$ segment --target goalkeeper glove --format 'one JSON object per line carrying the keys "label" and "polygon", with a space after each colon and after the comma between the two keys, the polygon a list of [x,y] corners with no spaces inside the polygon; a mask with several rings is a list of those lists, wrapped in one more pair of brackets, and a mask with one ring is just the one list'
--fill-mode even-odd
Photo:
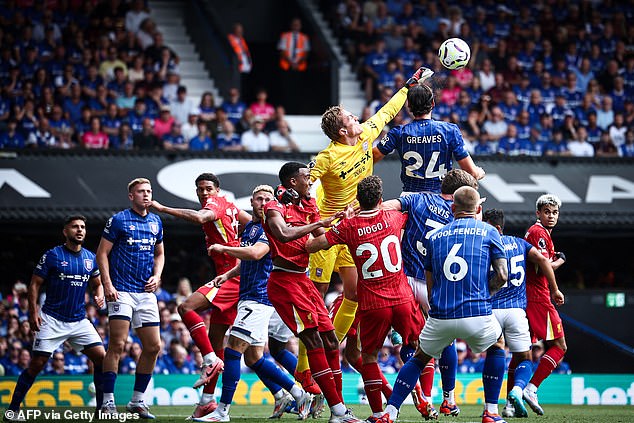
{"label": "goalkeeper glove", "polygon": [[420,67],[407,81],[405,85],[408,89],[418,84],[423,82],[433,75],[435,73],[428,68],[424,67]]}
{"label": "goalkeeper glove", "polygon": [[556,252],[555,254],[555,258],[557,259],[561,259],[565,262],[566,261],[566,257],[564,253],[562,252]]}

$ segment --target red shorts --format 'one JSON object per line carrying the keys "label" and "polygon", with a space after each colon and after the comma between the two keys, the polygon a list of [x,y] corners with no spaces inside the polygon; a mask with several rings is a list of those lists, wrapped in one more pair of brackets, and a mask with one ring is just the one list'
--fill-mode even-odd
{"label": "red shorts", "polygon": [[237,306],[239,298],[239,291],[240,287],[239,276],[226,281],[220,288],[216,288],[210,282],[197,289],[198,292],[205,296],[210,303],[212,311],[211,314],[211,324],[218,324],[232,325],[237,315]]}
{"label": "red shorts", "polygon": [[411,344],[417,341],[424,325],[424,318],[417,303],[412,299],[411,301],[398,305],[376,309],[364,310],[358,310],[356,315],[360,317],[359,334],[362,352],[369,354],[377,351],[382,347],[386,337],[392,327],[402,336],[404,344]]}
{"label": "red shorts", "polygon": [[554,305],[550,302],[535,302],[529,301],[527,304],[526,314],[529,322],[530,331],[533,343],[539,340],[545,340],[547,341],[564,337],[564,332],[561,319]]}
{"label": "red shorts", "polygon": [[[333,321],[342,303],[344,296],[343,294],[340,294],[331,305],[329,315],[331,320]],[[357,312],[354,320],[349,330],[348,331],[346,336],[350,338],[356,338],[357,334],[357,330],[359,323],[359,313]]]}
{"label": "red shorts", "polygon": [[267,288],[269,299],[285,324],[296,335],[307,329],[317,328],[319,332],[326,332],[334,329],[320,293],[305,273],[297,273],[273,270],[270,275]]}

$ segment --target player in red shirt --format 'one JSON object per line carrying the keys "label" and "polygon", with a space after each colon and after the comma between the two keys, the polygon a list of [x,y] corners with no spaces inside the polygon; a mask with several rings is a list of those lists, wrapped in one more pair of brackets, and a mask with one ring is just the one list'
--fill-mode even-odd
{"label": "player in red shirt", "polygon": [[323,228],[330,227],[334,219],[342,217],[342,212],[320,221],[320,215],[314,199],[310,198],[310,173],[307,165],[296,162],[288,162],[279,170],[279,178],[282,184],[278,201],[272,201],[266,204],[264,209],[265,219],[263,227],[269,240],[273,267],[267,286],[269,299],[284,322],[306,346],[310,369],[313,377],[323,393],[331,409],[330,423],[354,423],[361,422],[344,405],[341,392],[342,378],[339,357],[338,341],[320,293],[306,274],[309,258],[305,245],[310,233],[317,237],[325,232]]}
{"label": "player in red shirt", "polygon": [[407,217],[398,211],[378,209],[382,198],[382,182],[378,176],[368,176],[359,182],[357,189],[357,197],[361,210],[358,216],[342,220],[328,232],[307,242],[306,248],[310,252],[327,249],[336,244],[346,244],[351,252],[357,269],[358,277],[357,294],[358,298],[359,334],[363,361],[362,374],[367,397],[374,414],[368,420],[382,417],[382,379],[378,361],[378,353],[392,326],[402,335],[403,341],[415,347],[424,322],[422,314],[414,298],[412,290],[402,269],[402,262],[400,236]]}
{"label": "player in red shirt", "polygon": [[[200,350],[203,357],[203,364],[200,377],[194,385],[194,389],[204,385],[202,397],[194,412],[192,417],[202,417],[214,411],[217,406],[214,393],[219,373],[223,370],[224,336],[229,327],[234,321],[237,314],[237,305],[239,297],[239,277],[235,277],[224,283],[219,289],[210,282],[202,286],[184,302],[178,306],[178,311],[193,340]],[[240,224],[244,225],[251,220],[251,216],[220,195],[220,182],[216,175],[204,172],[195,179],[197,197],[203,209],[199,210],[169,208],[154,200],[152,205],[156,210],[201,225],[204,232],[207,247],[216,244],[239,247],[238,228]],[[210,255],[214,263],[216,275],[224,274],[237,265],[238,260],[228,255],[212,252]],[[209,335],[200,313],[212,308]]]}
{"label": "player in red shirt", "polygon": [[[538,272],[538,266],[527,266],[527,282],[526,286],[527,306],[526,312],[533,340],[543,340],[546,349],[532,378],[524,390],[523,397],[536,414],[543,415],[543,408],[538,404],[537,389],[544,379],[549,376],[563,358],[567,348],[561,319],[553,304],[561,306],[564,302],[564,296],[554,281],[549,284],[544,274]],[[564,263],[566,259],[564,254],[555,250],[551,235],[552,230],[557,223],[561,204],[560,199],[550,193],[539,197],[536,203],[537,222],[526,232],[525,239],[539,250],[544,256],[550,260],[553,270],[557,270]]]}

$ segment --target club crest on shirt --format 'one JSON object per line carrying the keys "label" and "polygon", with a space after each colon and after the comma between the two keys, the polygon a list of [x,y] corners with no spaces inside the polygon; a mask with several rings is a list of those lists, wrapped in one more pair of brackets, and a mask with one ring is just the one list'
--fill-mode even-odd
{"label": "club crest on shirt", "polygon": [[316,275],[317,277],[321,277],[323,273],[323,269],[321,268],[316,268]]}
{"label": "club crest on shirt", "polygon": [[546,249],[546,242],[544,238],[540,238],[538,241],[538,244],[539,248],[544,249]]}
{"label": "club crest on shirt", "polygon": [[94,265],[94,263],[92,259],[84,259],[84,268],[89,272],[93,269]]}
{"label": "club crest on shirt", "polygon": [[149,224],[150,230],[153,235],[157,235],[159,231],[159,227],[158,223],[152,222],[150,223]]}
{"label": "club crest on shirt", "polygon": [[251,228],[250,235],[248,236],[252,237],[256,237],[255,236],[257,232],[258,228],[254,226],[254,227]]}
{"label": "club crest on shirt", "polygon": [[368,150],[368,143],[369,142],[365,141],[362,146],[363,150],[366,151]]}
{"label": "club crest on shirt", "polygon": [[40,260],[39,263],[40,264],[44,264],[46,261],[46,254],[43,254],[43,255]]}

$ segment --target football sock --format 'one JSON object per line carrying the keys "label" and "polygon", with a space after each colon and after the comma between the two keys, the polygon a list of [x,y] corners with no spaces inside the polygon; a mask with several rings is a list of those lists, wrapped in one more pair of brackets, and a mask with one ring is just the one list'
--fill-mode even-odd
{"label": "football sock", "polygon": [[[530,360],[525,360],[521,362],[516,368],[514,374],[514,380],[511,390],[513,386],[517,386],[523,390],[526,386],[531,376],[532,370],[532,364]],[[507,381],[507,385],[512,383],[510,381]],[[507,388],[507,392],[509,391]]]}
{"label": "football sock", "polygon": [[358,303],[350,300],[344,297],[340,306],[333,320],[333,324],[335,328],[335,333],[339,341],[342,341],[345,337],[351,326],[354,321],[358,305]]}
{"label": "football sock", "polygon": [[309,369],[309,364],[306,347],[300,339],[298,342],[298,352],[296,368],[296,372],[301,373]]}
{"label": "football sock", "polygon": [[135,380],[132,399],[131,401],[136,402],[143,400],[143,396],[151,379],[152,374],[143,374],[137,372],[135,375]]}
{"label": "football sock", "polygon": [[242,355],[241,353],[226,346],[224,355],[225,359],[224,364],[224,370],[222,374],[222,392],[220,400],[220,403],[231,404],[240,378],[240,362]]}
{"label": "football sock", "polygon": [[410,394],[416,384],[418,379],[425,368],[426,363],[415,357],[413,357],[406,362],[400,370],[397,377],[392,394],[389,399],[388,404],[393,406],[394,409],[398,410],[404,401]]}
{"label": "football sock", "polygon": [[331,407],[343,402],[340,393],[337,389],[332,372],[330,368],[323,348],[319,348],[307,351],[307,354],[310,365],[312,376],[322,391],[326,400]]}
{"label": "football sock", "polygon": [[385,377],[385,376],[381,370],[380,375],[381,373],[382,386],[381,390],[383,394],[388,401],[391,396],[393,391],[393,390],[392,386],[390,384]]}
{"label": "football sock", "polygon": [[[443,392],[450,392],[455,389],[455,385],[457,369],[457,353],[455,345],[455,341],[442,351],[439,361],[439,368],[441,373],[442,387]],[[453,401],[449,403],[453,403]]]}
{"label": "football sock", "polygon": [[34,382],[36,377],[30,375],[28,369],[24,369],[20,375],[17,381],[8,409],[14,411],[18,411],[21,403]]}
{"label": "football sock", "polygon": [[551,346],[541,358],[538,366],[530,382],[538,388],[543,381],[543,380],[548,377],[557,366],[562,359],[565,353],[560,347],[556,346]]}
{"label": "football sock", "polygon": [[435,369],[435,360],[432,358],[426,365],[419,379],[421,384],[422,391],[425,396],[426,401],[431,402],[432,389],[433,385]]}
{"label": "football sock", "polygon": [[363,364],[362,372],[362,376],[364,383],[364,388],[368,401],[373,413],[376,413],[382,410],[382,395],[381,389],[382,387],[381,372],[377,362],[369,363]]}
{"label": "football sock", "polygon": [[415,348],[410,345],[408,345],[404,344],[401,348],[400,352],[400,356],[403,363],[405,363],[413,356],[415,352]]}
{"label": "football sock", "polygon": [[519,363],[519,359],[517,358],[515,354],[513,354],[510,362],[509,363],[507,373],[507,378],[506,393],[507,397],[510,392],[514,386],[515,382],[515,370]]}
{"label": "football sock", "polygon": [[115,372],[107,371],[103,373],[102,379],[103,381],[104,401],[110,400],[114,399],[114,388],[117,375]]}
{"label": "football sock", "polygon": [[329,366],[332,372],[336,387],[337,390],[342,397],[342,373],[340,365],[340,358],[339,349],[334,350],[326,350],[325,353]]}
{"label": "football sock", "polygon": [[282,349],[276,353],[273,357],[276,361],[282,365],[292,376],[297,368],[297,363],[298,361],[296,356],[286,349]]}
{"label": "football sock", "polygon": [[200,351],[203,357],[212,352],[213,352],[207,329],[203,320],[197,312],[190,310],[182,315],[182,320],[189,331],[192,339]]}
{"label": "football sock", "polygon": [[100,409],[103,403],[103,398],[104,394],[103,389],[103,380],[102,367],[95,365],[93,371],[93,380],[95,387],[96,410]]}
{"label": "football sock", "polygon": [[[221,373],[217,373],[210,381],[207,385],[204,386],[203,391],[204,394],[214,394],[218,379]],[[217,352],[218,359],[219,358],[224,361],[224,349]]]}
{"label": "football sock", "polygon": [[504,379],[505,361],[505,352],[503,349],[491,347],[487,351],[482,376],[486,406],[488,411],[495,414],[498,414],[497,406],[501,387]]}
{"label": "football sock", "polygon": [[249,367],[257,374],[271,392],[276,392],[283,388],[289,392],[295,385],[294,380],[292,379],[285,373],[274,363],[262,357],[255,363]]}

